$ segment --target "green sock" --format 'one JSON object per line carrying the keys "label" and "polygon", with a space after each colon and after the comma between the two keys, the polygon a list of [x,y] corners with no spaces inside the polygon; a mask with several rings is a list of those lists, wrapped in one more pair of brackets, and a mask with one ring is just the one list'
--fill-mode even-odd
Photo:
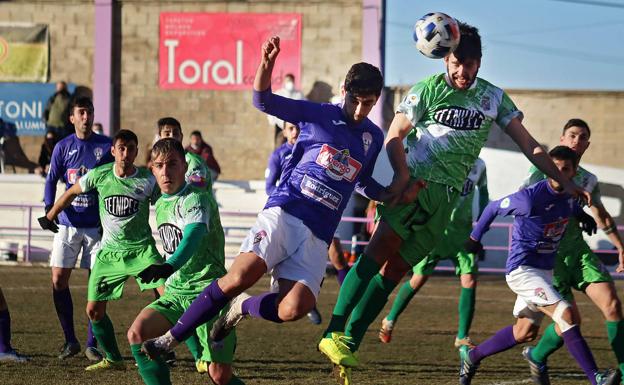
{"label": "green sock", "polygon": [[377,274],[370,282],[360,301],[354,309],[345,334],[352,337],[354,345],[351,350],[356,352],[368,328],[382,310],[387,301],[389,296],[397,285],[398,283],[385,278],[381,274]]}
{"label": "green sock", "polygon": [[417,292],[414,288],[412,288],[409,281],[401,286],[393,303],[390,313],[385,318],[390,321],[396,322],[401,313],[403,312],[411,300]]}
{"label": "green sock", "polygon": [[230,380],[226,385],[245,385],[245,384],[241,379],[234,375],[233,374]]}
{"label": "green sock", "polygon": [[202,347],[200,343],[197,335],[195,331],[190,337],[185,340],[185,345],[186,343],[187,347],[196,361],[200,360],[202,356]]}
{"label": "green sock", "polygon": [[375,275],[379,271],[380,267],[373,259],[361,254],[358,260],[349,271],[340,289],[336,305],[335,305],[331,319],[325,333],[325,337],[330,337],[332,332],[343,332],[349,315],[362,296],[370,281]]}
{"label": "green sock", "polygon": [[553,321],[545,330],[537,345],[531,352],[532,359],[538,362],[542,363],[546,363],[548,356],[550,355],[563,346],[564,342],[562,337],[557,335],[555,328],[555,323]]}
{"label": "green sock", "polygon": [[609,342],[616,356],[618,363],[619,368],[624,377],[624,320],[619,321],[606,321],[606,325],[608,337]]}
{"label": "green sock", "polygon": [[471,325],[473,318],[475,309],[476,289],[472,288],[466,288],[462,287],[460,294],[459,302],[458,306],[459,322],[457,338],[462,339],[468,336]]}
{"label": "green sock", "polygon": [[152,360],[148,358],[146,354],[141,351],[141,344],[131,344],[130,347],[138,366],[138,371],[146,385],[171,385],[169,368],[164,359],[160,356]]}
{"label": "green sock", "polygon": [[100,348],[105,352],[107,358],[112,361],[122,361],[122,357],[117,344],[113,324],[106,313],[101,320],[97,321],[92,320],[92,327],[93,333],[96,338]]}

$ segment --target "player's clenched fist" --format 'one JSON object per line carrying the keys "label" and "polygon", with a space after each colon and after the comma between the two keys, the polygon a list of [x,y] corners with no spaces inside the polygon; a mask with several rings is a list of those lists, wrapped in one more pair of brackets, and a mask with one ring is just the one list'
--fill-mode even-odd
{"label": "player's clenched fist", "polygon": [[277,56],[280,51],[280,38],[277,36],[272,36],[263,43],[262,50],[262,60],[264,65],[273,65]]}
{"label": "player's clenched fist", "polygon": [[47,216],[43,216],[38,218],[38,222],[39,222],[41,228],[45,230],[49,230],[53,232],[53,233],[57,233],[58,231],[58,227],[56,223],[52,220],[48,219]]}
{"label": "player's clenched fist", "polygon": [[148,267],[139,273],[138,275],[141,280],[146,283],[156,282],[160,279],[165,279],[172,275],[174,271],[172,266],[166,263],[164,264],[153,264]]}

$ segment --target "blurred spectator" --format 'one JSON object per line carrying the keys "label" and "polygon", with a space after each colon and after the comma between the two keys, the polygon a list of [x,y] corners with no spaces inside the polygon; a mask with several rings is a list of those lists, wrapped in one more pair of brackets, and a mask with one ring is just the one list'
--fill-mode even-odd
{"label": "blurred spectator", "polygon": [[186,151],[191,152],[195,154],[200,156],[205,162],[211,174],[211,178],[213,182],[217,180],[218,176],[221,172],[220,166],[214,156],[213,152],[212,147],[203,140],[201,132],[196,130],[191,133],[190,138],[190,145],[185,148]]}
{"label": "blurred spectator", "polygon": [[[296,89],[295,84],[295,78],[293,74],[289,73],[285,75],[284,80],[283,87],[275,92],[275,94],[292,99],[300,100],[306,99],[302,91]],[[282,133],[283,122],[279,119],[271,115],[267,115],[268,121],[269,119],[269,124],[273,126],[275,130],[274,138],[275,144],[276,149],[286,142],[286,139]]]}
{"label": "blurred spectator", "polygon": [[71,95],[67,89],[67,85],[64,81],[56,82],[56,91],[48,100],[43,115],[46,126],[48,131],[51,130],[55,132],[60,139],[72,133],[73,129],[69,131],[69,104],[71,99]]}
{"label": "blurred spectator", "polygon": [[93,132],[99,135],[105,135],[103,130],[103,126],[101,123],[97,122],[93,124]]}
{"label": "blurred spectator", "polygon": [[12,166],[13,173],[17,173],[15,167],[19,167],[27,169],[29,173],[41,173],[39,166],[35,163],[29,160],[22,149],[20,141],[17,135],[17,129],[14,123],[5,121],[0,118],[0,172],[6,172],[6,166]]}
{"label": "blurred spectator", "polygon": [[43,176],[47,175],[49,168],[50,163],[53,149],[56,144],[57,140],[57,136],[54,131],[47,131],[43,143],[42,143],[38,161],[39,166],[41,167],[41,172]]}
{"label": "blurred spectator", "polygon": [[300,132],[300,130],[298,126],[289,122],[283,122],[283,129],[281,132],[286,141],[272,153],[269,159],[267,168],[265,172],[265,190],[268,196],[277,188],[281,180],[282,173],[285,168],[286,163],[292,156],[292,150]]}

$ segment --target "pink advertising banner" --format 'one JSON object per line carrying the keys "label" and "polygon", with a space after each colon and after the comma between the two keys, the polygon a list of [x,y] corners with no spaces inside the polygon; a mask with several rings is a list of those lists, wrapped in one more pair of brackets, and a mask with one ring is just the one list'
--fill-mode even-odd
{"label": "pink advertising banner", "polygon": [[279,89],[287,72],[295,76],[299,88],[301,61],[301,14],[291,13],[160,13],[159,69],[159,87],[165,89],[245,90],[252,88],[256,70],[260,60],[261,45],[269,36],[278,35],[281,41],[281,51],[273,72],[273,89]]}

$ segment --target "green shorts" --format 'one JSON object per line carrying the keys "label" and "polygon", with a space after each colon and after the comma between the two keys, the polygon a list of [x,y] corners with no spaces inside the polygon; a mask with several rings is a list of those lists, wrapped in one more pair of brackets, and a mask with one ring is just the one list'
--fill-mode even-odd
{"label": "green shorts", "polygon": [[464,248],[464,244],[468,238],[472,229],[472,225],[470,222],[466,223],[461,223],[458,221],[451,221],[445,230],[443,237],[429,254],[417,264],[413,268],[413,273],[417,275],[431,275],[439,262],[446,259],[450,260],[455,267],[455,271],[456,275],[469,274],[478,274],[478,269],[477,258],[474,254],[465,252]]}
{"label": "green shorts", "polygon": [[391,207],[382,205],[378,206],[381,219],[389,225],[403,240],[399,253],[406,262],[412,266],[416,265],[432,251],[442,237],[450,219],[451,214],[461,193],[450,186],[433,182],[428,182],[427,188],[420,191],[416,200],[409,204]]}
{"label": "green shorts", "polygon": [[147,284],[137,278],[137,274],[152,264],[158,264],[164,262],[155,245],[151,244],[144,248],[128,249],[121,251],[106,249],[99,250],[89,278],[88,289],[88,301],[101,301],[116,300],[122,297],[125,281],[130,277],[135,277],[139,287],[142,291],[147,289],[154,288],[164,285],[165,280],[160,280],[154,283]]}
{"label": "green shorts", "polygon": [[557,255],[553,276],[553,284],[557,291],[567,300],[573,300],[572,288],[578,291],[584,291],[589,284],[601,282],[612,282],[612,277],[602,262],[591,250],[585,242],[578,242],[564,248],[560,248]]}
{"label": "green shorts", "polygon": [[[217,348],[213,348],[210,343],[209,337],[209,333],[215,320],[227,311],[226,307],[214,318],[208,322],[199,326],[196,330],[197,335],[202,349],[201,354],[201,360],[211,362],[227,364],[232,364],[236,345],[236,337],[235,330],[231,333],[223,340],[223,344]],[[165,294],[158,299],[146,307],[157,311],[164,316],[170,321],[172,325],[175,325],[180,317],[190,306],[196,296],[187,296],[172,294],[165,291]]]}

